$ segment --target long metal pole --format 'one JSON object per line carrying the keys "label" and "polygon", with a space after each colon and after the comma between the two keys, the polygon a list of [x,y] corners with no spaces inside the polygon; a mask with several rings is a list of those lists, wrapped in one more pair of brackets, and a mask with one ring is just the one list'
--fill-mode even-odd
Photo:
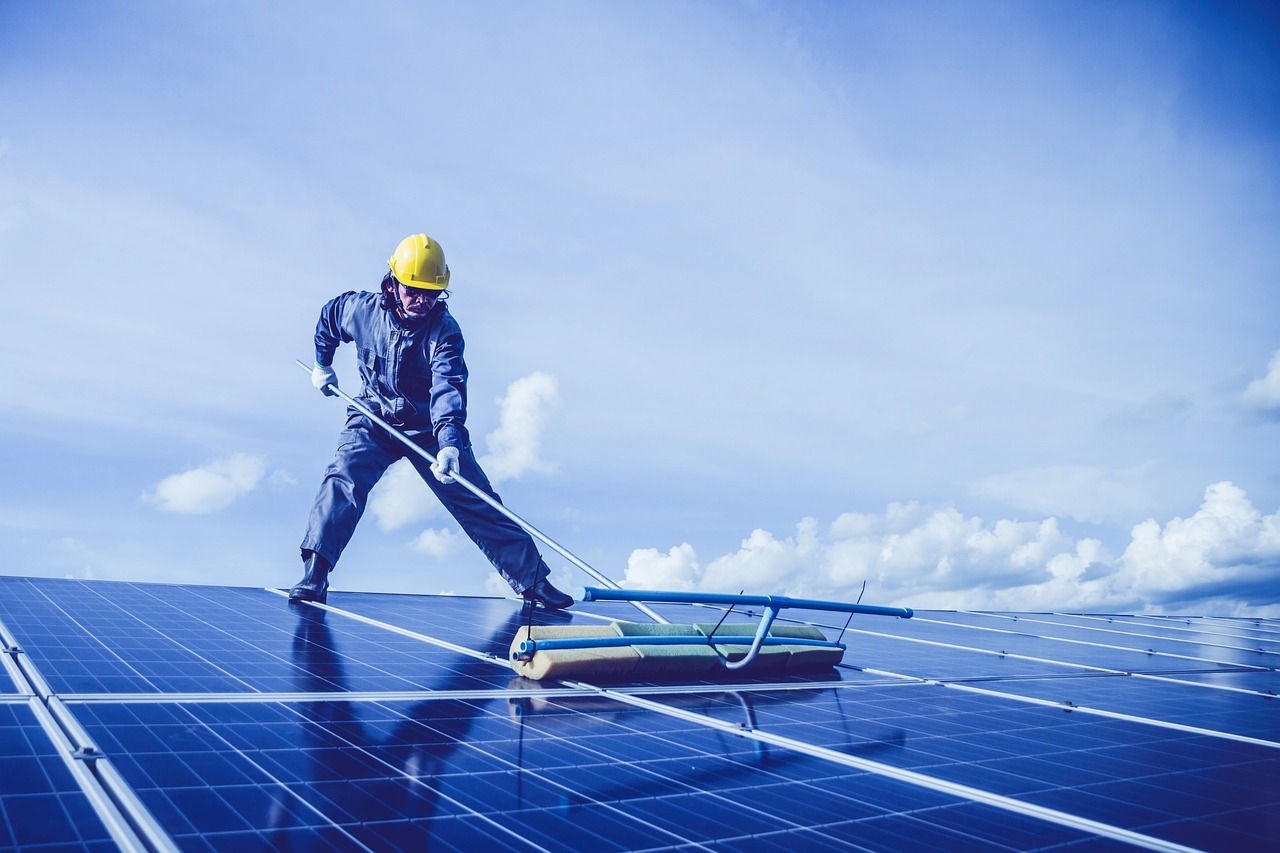
{"label": "long metal pole", "polygon": [[[599,582],[612,589],[619,589],[620,585],[588,564],[492,497],[458,473],[451,473],[452,478],[493,508],[554,550],[571,563]],[[434,465],[436,458],[374,412],[370,408],[344,392],[336,384],[329,383],[325,387],[359,411],[412,451]],[[658,623],[669,624],[667,620],[648,607],[638,602],[631,602],[635,607]],[[313,368],[300,360],[294,360],[299,367],[310,374]]]}

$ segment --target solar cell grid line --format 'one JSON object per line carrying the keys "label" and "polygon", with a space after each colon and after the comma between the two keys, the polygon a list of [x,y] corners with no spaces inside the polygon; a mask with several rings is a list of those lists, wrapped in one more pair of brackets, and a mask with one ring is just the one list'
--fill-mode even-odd
{"label": "solar cell grid line", "polygon": [[[58,698],[70,705],[111,704],[239,704],[256,703],[261,704],[331,702],[337,697],[344,701],[388,702],[418,700],[428,697],[455,700],[480,699],[519,699],[530,695],[530,689],[511,689],[494,688],[486,689],[381,691],[301,692],[208,693],[120,694],[58,694]],[[536,690],[536,695],[550,697],[595,695],[594,691],[578,688],[543,688]]]}
{"label": "solar cell grid line", "polygon": [[[396,625],[361,615],[338,607],[316,602],[302,602],[305,606],[337,614],[350,619],[420,641],[463,655],[486,661],[497,660],[494,655],[478,651],[400,627]],[[265,590],[287,598],[287,592],[276,589],[269,588]],[[505,659],[501,659],[502,666],[508,666]]]}
{"label": "solar cell grid line", "polygon": [[[1050,700],[1017,692],[1013,687],[1035,684],[1045,680],[1036,678],[1014,679],[981,679],[987,683],[1004,685],[1006,689],[991,687],[979,687],[972,683],[973,679],[948,679],[944,678],[922,679],[917,676],[878,669],[868,669],[864,671],[898,679],[903,683],[930,683],[1033,704],[1045,705],[1082,713],[1128,720],[1168,729],[1198,732],[1205,735],[1269,746],[1276,742],[1273,736],[1264,737],[1240,732],[1181,723],[1175,720],[1129,713],[1107,708],[1090,706],[1076,701]],[[1159,681],[1182,687],[1197,688],[1204,686],[1185,680],[1135,674],[1113,674],[1107,678]],[[1261,691],[1229,689],[1269,702],[1272,695]],[[1107,690],[1107,698],[1114,703],[1124,698],[1116,689]],[[1077,685],[1087,683],[1092,676],[1083,676],[1072,682]],[[1167,704],[1163,704],[1161,710],[1168,714]]]}
{"label": "solar cell grid line", "polygon": [[[105,760],[55,695],[33,662],[25,656],[23,660],[16,664],[15,682],[20,683],[31,693],[30,706],[59,755],[68,766],[95,811],[114,839],[124,850],[172,851],[176,849],[154,820]],[[10,642],[13,638],[6,626],[4,633]]]}
{"label": "solar cell grid line", "polygon": [[[479,691],[455,691],[440,694],[437,698],[446,701],[455,701],[467,697],[476,702],[496,698],[496,694],[484,690]],[[394,698],[401,698],[405,701],[416,701],[420,696],[412,692],[379,694],[369,693],[354,694],[362,702],[377,700],[382,701]],[[636,687],[626,689],[638,695],[656,695],[670,692],[670,688]],[[420,632],[408,632],[405,636],[410,636],[417,641],[438,641],[434,644],[443,648],[452,649],[459,644],[439,644],[439,638],[428,638]],[[471,659],[505,667],[505,662],[492,655],[470,654]],[[184,694],[180,697],[171,696],[167,698],[193,699],[202,702],[201,707],[211,707],[213,703],[205,703],[206,697],[199,694]],[[332,695],[314,694],[306,698],[309,702],[333,701]],[[216,701],[223,704],[234,701],[235,694],[224,693],[216,695]],[[762,691],[771,686],[767,684],[746,685],[744,689]],[[103,704],[97,701],[103,697],[83,694],[89,700],[88,704]],[[541,691],[518,691],[519,695],[523,697],[531,693],[541,696]],[[137,698],[137,701],[149,702],[159,697],[148,696]],[[273,698],[269,696],[253,695],[253,702]],[[582,691],[572,694],[566,693],[561,695],[579,698],[583,695]],[[502,695],[510,702],[514,691],[508,691]],[[723,689],[723,687],[706,686],[708,690]],[[572,785],[564,787],[565,791],[573,791]],[[352,698],[353,694],[347,694],[343,699]],[[565,741],[566,745],[570,745],[570,741]],[[285,694],[274,698],[282,698]],[[1003,695],[999,698],[1009,698]],[[476,649],[469,649],[474,653]]]}
{"label": "solar cell grid line", "polygon": [[0,850],[106,849],[113,841],[129,843],[130,837],[126,827],[115,825],[115,835],[94,808],[94,804],[63,755],[58,754],[56,745],[37,716],[39,701],[30,695],[0,698],[0,800]]}
{"label": "solar cell grid line", "polygon": [[1254,737],[1227,731],[1210,729],[1182,724],[1151,718],[1073,704],[1066,706],[1059,702],[997,691],[962,683],[938,681],[931,682],[947,688],[996,697],[1011,699],[1019,702],[1053,708],[1067,712],[1098,716],[1210,737],[1232,740],[1271,749],[1280,749],[1280,741]]}
{"label": "solar cell grid line", "polygon": [[1137,624],[1160,625],[1167,625],[1172,629],[1185,625],[1194,625],[1235,636],[1256,637],[1274,642],[1280,640],[1280,620],[1273,617],[1230,617],[1208,616],[1165,616],[1154,614],[1126,614],[1122,615],[1094,614],[1066,614],[1081,618],[1122,620]]}
{"label": "solar cell grid line", "polygon": [[[263,611],[261,616],[249,606],[260,607],[262,602],[242,596],[237,608],[213,597],[223,588],[193,588],[192,593],[196,600],[192,605],[179,607],[179,612],[188,613],[196,620],[208,625],[212,630],[224,635],[244,654],[251,656],[261,669],[273,668],[279,671],[270,677],[264,672],[253,680],[253,689],[280,693],[279,685],[270,685],[270,679],[287,678],[294,668],[289,656],[290,644],[296,640],[296,630],[282,623],[278,610]],[[396,658],[389,645],[379,656],[379,664],[363,661],[361,678],[390,680],[405,684],[408,680],[395,671]],[[227,630],[192,609],[202,602],[231,618],[246,620],[235,624],[240,630]],[[324,605],[304,604],[289,607],[288,612],[295,615],[323,611]],[[240,636],[246,624],[258,625],[261,629],[260,639],[254,640]],[[266,647],[272,637],[289,637],[291,642],[280,643],[274,650]],[[382,635],[375,642],[387,638],[385,625],[375,625],[380,631],[367,633],[371,639],[378,634]],[[272,595],[273,602],[280,593],[276,590],[264,590]]]}
{"label": "solar cell grid line", "polygon": [[[199,643],[220,659],[235,663],[235,655],[241,656],[237,668],[243,673],[252,662],[260,669],[278,664],[282,670],[291,666],[286,656],[257,644],[246,636],[248,626],[256,625],[270,634],[285,636],[291,632],[275,618],[260,618],[244,607],[233,608],[214,598],[211,593],[224,589],[217,587],[181,587],[184,596],[191,596],[190,603],[172,594],[162,598],[148,585],[135,584],[130,586],[138,595],[150,600],[163,611],[179,614],[183,617],[182,631],[193,631],[198,625],[206,632]],[[182,649],[201,661],[224,671],[229,671],[221,664],[212,664],[212,655],[201,654],[192,649],[192,643],[175,638],[170,638],[175,647]],[[255,683],[237,674],[237,680],[253,691],[264,689],[260,678],[255,678]]]}
{"label": "solar cell grid line", "polygon": [[[444,791],[434,788],[430,794],[470,818],[481,821],[491,829],[500,831],[523,849],[545,849],[541,844],[527,839],[518,831],[502,825],[490,817]],[[420,780],[410,774],[402,767],[382,756],[371,753],[366,745],[337,730],[329,730],[325,739],[340,741],[382,766],[391,778],[399,778],[414,784],[423,784]],[[203,705],[182,709],[193,716],[226,745],[228,749],[249,762],[274,784],[287,784],[271,770],[247,754],[241,744],[235,743],[215,730],[198,716]],[[649,830],[667,839],[670,844],[687,845],[688,840],[668,831],[639,819],[608,803],[594,803],[621,822],[633,822],[647,826]],[[569,796],[579,793],[569,787],[546,777],[536,770],[525,769],[521,770],[530,779],[537,779]],[[418,701],[433,703],[448,704],[450,700],[425,693]],[[477,746],[468,739],[455,742],[459,750],[477,750]],[[288,712],[303,720],[307,718],[290,707]]]}
{"label": "solar cell grid line", "polygon": [[13,635],[9,632],[2,619],[0,619],[0,659],[3,663],[3,667],[10,680],[9,686],[0,681],[0,694],[12,692],[23,695],[30,695],[34,692],[22,674],[17,663],[17,656],[22,653],[21,649]]}
{"label": "solar cell grid line", "polygon": [[[1022,799],[1031,796],[1040,802],[1097,819],[1127,803],[1160,806],[1135,825],[1127,814],[1122,825],[1148,833],[1155,824],[1183,820],[1172,839],[1185,843],[1224,811],[1248,808],[1254,816],[1280,808],[1280,792],[1275,783],[1280,759],[1248,746],[1145,731],[1102,721],[1080,724],[1071,721],[1075,715],[1021,711],[1001,718],[989,713],[991,702],[961,703],[945,700],[935,691],[932,698],[870,702],[858,691],[845,717],[882,725],[892,721],[903,728],[911,753],[891,753],[886,760],[938,776],[972,785],[986,779],[979,787]],[[761,729],[829,747],[842,742],[821,717],[780,714],[790,707],[763,705],[759,711]],[[1116,807],[1073,803],[1071,790],[1100,790],[1107,785],[1123,789],[1113,796]],[[1270,835],[1256,825],[1247,843],[1253,847]],[[1143,786],[1164,779],[1161,794],[1138,793]],[[1244,785],[1249,774],[1258,778],[1256,791],[1231,790]],[[1041,784],[1027,784],[1018,777],[1058,782],[1036,794]],[[1220,839],[1212,846],[1217,849],[1241,849]],[[987,779],[997,768],[1005,771],[1002,779]],[[1106,762],[1093,768],[1094,756],[1106,756]],[[732,719],[735,710],[729,707],[720,716]],[[947,715],[933,717],[935,706]],[[966,725],[966,717],[981,721]],[[1080,799],[1096,799],[1086,792]]]}
{"label": "solar cell grid line", "polygon": [[1229,626],[1237,630],[1244,630],[1253,631],[1270,638],[1274,638],[1280,635],[1280,620],[1273,618],[1249,617],[1221,617],[1205,616],[1200,618],[1209,623],[1225,626]]}
{"label": "solar cell grid line", "polygon": [[[1099,665],[1011,652],[1007,649],[994,649],[908,636],[890,634],[864,629],[848,628],[845,633],[930,645],[936,648],[953,650],[990,656],[998,658],[1034,662],[1108,675],[1123,675],[1192,685],[1206,689],[1251,693],[1256,691],[1231,686],[1158,675],[1150,672],[1142,672],[1132,668],[1103,667]],[[1266,673],[1272,671],[1265,667],[1222,664],[1222,671],[1251,671]],[[1033,635],[1016,634],[1012,636],[1033,640],[1044,639]],[[1150,656],[1145,652],[1121,649],[1111,650]],[[939,676],[926,676],[934,679]],[[889,671],[878,668],[877,671]]]}
{"label": "solar cell grid line", "polygon": [[1153,617],[1060,613],[1055,612],[1051,615],[1068,621],[1062,624],[1087,625],[1092,627],[1094,623],[1103,623],[1132,626],[1136,628],[1167,631],[1172,635],[1186,634],[1218,636],[1240,643],[1250,643],[1242,648],[1253,650],[1259,642],[1269,644],[1272,651],[1280,652],[1280,622],[1272,630],[1267,629],[1268,620],[1258,619],[1242,623],[1223,623],[1208,617]]}
{"label": "solar cell grid line", "polygon": [[[1053,643],[1076,645],[1110,651],[1116,651],[1145,656],[1181,660],[1232,667],[1245,666],[1253,666],[1258,669],[1274,668],[1266,664],[1250,664],[1192,655],[1085,640],[1024,631],[1014,631],[1008,629],[954,622],[941,619],[935,619],[917,614],[912,622],[922,625],[942,625],[977,632],[993,633],[1011,637],[1021,637]],[[1020,624],[1036,620],[1019,620]],[[1251,648],[1242,651],[1255,652]]]}
{"label": "solar cell grid line", "polygon": [[50,696],[45,700],[50,716],[76,749],[74,754],[77,759],[89,763],[96,780],[110,798],[115,809],[126,818],[147,849],[158,851],[177,851],[176,847],[155,818],[140,801],[136,794],[88,735],[73,714],[57,696]]}
{"label": "solar cell grid line", "polygon": [[[487,655],[476,655],[477,658],[481,660],[486,660],[493,663],[497,663],[497,660],[491,656]],[[470,652],[470,650],[465,650],[466,652]],[[429,637],[427,641],[431,641]],[[505,662],[502,663],[505,665]]]}
{"label": "solar cell grid line", "polygon": [[[1174,649],[1190,647],[1241,653],[1248,656],[1261,654],[1273,658],[1262,666],[1273,666],[1280,657],[1280,642],[1262,640],[1246,637],[1236,633],[1207,630],[1202,626],[1193,628],[1170,624],[1137,623],[1113,618],[1085,617],[1057,613],[1044,615],[1036,614],[1020,615],[1010,621],[1037,626],[1037,632],[1055,632],[1048,635],[1070,640],[1066,632],[1090,635],[1113,635],[1145,641],[1149,640]],[[1234,664],[1248,662],[1243,659],[1206,658],[1210,660]],[[972,614],[981,618],[991,618],[994,614]]]}
{"label": "solar cell grid line", "polygon": [[113,839],[123,851],[145,851],[149,853],[176,853],[177,848],[164,833],[154,834],[149,832],[154,820],[148,813],[131,814],[121,807],[120,793],[104,782],[96,764],[105,759],[85,760],[83,748],[72,741],[60,723],[38,697],[31,697],[28,705],[35,714],[46,734],[54,744],[56,752],[70,771]]}
{"label": "solar cell grid line", "polygon": [[[650,713],[639,719],[627,718],[636,721],[646,720],[651,724],[641,728],[627,726],[635,735],[626,737],[616,734],[600,735],[583,735],[580,726],[598,726],[602,724],[600,709],[593,707],[590,712],[575,714],[582,719],[579,725],[570,724],[568,736],[554,740],[564,745],[562,752],[573,755],[571,763],[579,769],[583,767],[582,751],[586,749],[596,754],[599,768],[619,779],[646,775],[654,782],[682,785],[687,777],[691,786],[686,796],[692,796],[700,790],[697,777],[688,778],[687,761],[674,759],[676,772],[671,776],[650,772],[649,768],[652,763],[649,754],[651,750],[643,747],[633,751],[637,758],[619,760],[618,744],[627,742],[633,737],[638,738],[656,734],[667,733],[664,739],[672,748],[689,749],[690,732],[686,727],[678,725],[654,727],[653,723],[665,718],[660,715],[655,721]],[[628,813],[634,814],[638,804],[655,801],[651,795],[658,797],[658,801],[669,802],[670,795],[643,790],[643,783],[625,785],[631,792],[626,793]],[[468,737],[467,746],[484,750],[483,737]],[[765,803],[758,798],[744,797],[725,804],[722,808],[730,808],[732,802]],[[754,770],[749,783],[749,787],[754,785],[759,775],[767,770]],[[770,819],[766,814],[749,811],[745,815],[756,814],[755,821]],[[537,762],[544,767],[544,772],[551,772],[545,768],[554,762],[545,757]],[[718,848],[722,848],[726,837],[722,834],[714,837]],[[952,836],[950,848],[954,849],[959,836]],[[712,770],[712,775],[718,780],[724,777]],[[717,796],[712,802],[721,803],[724,797]],[[676,718],[670,718],[673,724],[680,723]],[[729,736],[728,741],[733,742],[739,740]],[[637,709],[631,709],[632,714],[636,713]]]}
{"label": "solar cell grid line", "polygon": [[[1215,648],[1252,654],[1270,655],[1274,658],[1269,662],[1259,662],[1257,666],[1270,668],[1280,663],[1280,646],[1270,650],[1257,647],[1226,643],[1215,643],[1190,637],[1172,636],[1168,634],[1153,634],[1135,630],[1124,630],[1113,627],[1084,626],[1030,616],[1019,616],[1016,621],[1020,624],[1031,624],[1045,626],[1057,626],[1065,629],[1097,634],[1115,634],[1125,637],[1149,639],[1179,645],[1191,645],[1204,648]],[[1241,661],[1222,661],[1218,659],[1182,655],[1172,652],[1154,652],[1159,654],[1208,662],[1238,665]],[[1034,635],[1057,641],[1083,643],[1088,641],[1042,633]],[[976,625],[965,625],[976,630],[991,630],[1018,633],[1002,629]],[[967,614],[988,618],[991,614],[969,611],[961,611]],[[1131,647],[1096,644],[1126,650],[1136,650]],[[1199,636],[1203,637],[1203,633],[1187,631]],[[948,621],[946,624],[963,624]]]}
{"label": "solar cell grid line", "polygon": [[1063,668],[1103,674],[1120,675],[1128,674],[1126,670],[1112,668],[1055,659],[1011,653],[1004,650],[983,648],[956,643],[890,634],[863,629],[848,628],[846,633],[923,645],[941,649],[946,649],[1004,659],[1009,659],[1040,663]]}
{"label": "solar cell grid line", "polygon": [[[131,636],[132,626],[94,624],[104,632],[102,638],[92,639],[80,628],[58,620],[42,620],[43,614],[23,613],[23,629],[30,635],[40,634],[43,622],[57,623],[61,632],[84,638],[94,646],[86,662],[80,646],[62,642],[56,637],[48,640],[55,653],[42,650],[42,642],[28,642],[29,648],[48,662],[59,691],[67,694],[133,692],[233,692],[237,690],[291,692],[299,674],[290,659],[290,646],[298,640],[293,621],[299,609],[278,607],[279,597],[255,590],[201,587],[198,595],[174,587],[162,590],[188,609],[199,609],[206,597],[221,598],[230,634],[187,619],[182,610],[159,603],[145,606],[140,616],[154,620],[163,631],[146,633],[147,645],[141,649]],[[346,660],[354,685],[370,689],[403,689],[426,686],[443,672],[438,658],[426,653],[424,644],[383,630],[354,624],[343,635],[355,657]],[[158,585],[110,584],[102,594],[119,597],[116,608],[153,600],[152,591],[161,590]],[[203,658],[218,658],[219,668],[212,667],[188,651],[194,646],[204,652]],[[15,606],[0,593],[0,613]],[[236,681],[224,677],[224,672],[236,673]],[[60,595],[66,580],[52,594]],[[125,670],[119,659],[131,666]],[[239,608],[239,616],[228,611]],[[110,647],[110,660],[104,660]]]}
{"label": "solar cell grid line", "polygon": [[[1082,713],[1144,723],[1150,725],[1175,730],[1202,733],[1207,736],[1213,736],[1245,742],[1254,742],[1269,745],[1270,741],[1229,732],[1221,732],[1216,730],[1165,721],[1153,718],[1121,713],[1100,708],[1091,708],[1087,706],[1073,706]],[[982,691],[978,688],[972,688],[988,695],[1008,698],[1010,694],[989,690]],[[1024,697],[1015,697],[1030,704],[1041,704],[1040,700]],[[912,676],[895,673],[885,673],[893,676],[909,678]],[[1127,675],[1120,671],[1110,671],[1117,675]],[[416,632],[411,632],[416,636]]]}
{"label": "solar cell grid line", "polygon": [[[298,795],[292,788],[276,777],[266,768],[262,766],[249,755],[217,732],[208,727],[204,727],[210,734],[222,742],[227,749],[237,754],[241,759],[255,768],[266,778],[279,788],[280,792],[298,807],[314,815],[320,826],[328,827],[331,831],[339,835],[345,844],[373,853],[375,849],[362,842],[322,810]],[[332,701],[333,697],[329,696],[327,701]]]}
{"label": "solar cell grid line", "polygon": [[1043,806],[1037,805],[925,774],[769,733],[759,729],[744,728],[709,717],[672,708],[634,694],[614,693],[603,687],[601,693],[665,714],[679,717],[699,725],[721,729],[740,737],[754,739],[866,771],[1021,815],[1032,816],[1056,824],[1085,831],[1101,837],[1130,844],[1147,849],[1180,853],[1197,853],[1194,848]]}
{"label": "solar cell grid line", "polygon": [[[1165,681],[1172,683],[1192,685],[1202,688],[1233,692],[1266,694],[1266,689],[1259,690],[1186,678],[1176,678],[1169,674],[1162,675],[1156,672],[1145,672],[1137,668],[1116,669],[1109,671],[1119,674],[1125,674],[1137,678]],[[1220,672],[1255,672],[1261,674],[1268,674],[1276,670],[1273,666],[1232,663],[1203,658],[1202,662],[1215,664],[1221,668]],[[1067,640],[1066,642],[1098,648],[1107,648],[1128,653],[1150,656],[1149,652],[1123,647],[1109,646],[1105,644],[1090,644],[1075,640]],[[951,623],[944,620],[927,620],[918,616],[912,621],[923,624],[954,625],[958,627],[974,627],[958,623]],[[1008,632],[1009,636],[1030,639],[1042,639],[1041,635],[1034,635],[1023,632]],[[978,627],[983,631],[998,631],[999,629]],[[1005,649],[1001,649],[1000,654],[1014,654]],[[1165,655],[1167,659],[1177,656]],[[1042,638],[1050,641],[1055,638]]]}
{"label": "solar cell grid line", "polygon": [[[1077,731],[1122,732],[1121,728],[1096,723],[1082,727],[1066,722],[1046,730],[1043,736],[1030,728],[1021,734],[1014,724],[1007,734],[995,733],[1002,727],[996,719],[977,728],[993,732],[980,734],[972,727],[959,727],[960,752],[938,752],[939,756],[950,756],[934,766],[918,760],[921,754],[932,752],[944,730],[921,729],[920,715],[929,713],[924,703],[902,722],[916,760],[909,753],[891,754],[887,760],[899,765],[898,757],[910,760],[906,767],[999,793],[1032,800],[1096,819],[1104,819],[1108,811],[1120,813],[1126,802],[1132,805],[1157,804],[1161,807],[1137,821],[1125,814],[1121,825],[1153,835],[1152,826],[1183,816],[1183,824],[1170,835],[1157,830],[1153,833],[1183,843],[1190,843],[1198,828],[1224,811],[1250,803],[1255,817],[1264,803],[1274,812],[1278,796],[1273,782],[1264,782],[1258,794],[1233,800],[1229,784],[1208,782],[1208,769],[1222,758],[1222,774],[1248,774],[1250,767],[1277,769],[1277,761],[1247,750],[1184,738],[1169,739],[1167,747],[1144,737],[1130,742],[1129,733],[1107,748],[1103,740],[1095,745],[1110,751],[1109,763],[1119,765],[1099,774],[1090,767],[1090,744],[1074,735],[1065,743],[1060,733]],[[762,729],[825,746],[832,746],[831,739],[807,720],[810,729],[777,719],[766,710],[761,717]],[[1035,793],[1036,786],[1006,775],[1014,784],[989,778],[997,769],[1031,778],[1058,779],[1058,788]],[[1084,803],[1091,791],[1108,785],[1120,788],[1114,808]],[[1173,779],[1160,793],[1137,793],[1147,781]],[[1268,835],[1256,827],[1249,845],[1255,846]],[[855,718],[869,714],[864,703],[851,712]],[[1176,811],[1177,797],[1189,800],[1185,812]],[[1217,802],[1207,806],[1195,801],[1210,794]],[[1218,849],[1241,849],[1220,840],[1212,846]],[[1204,768],[1175,774],[1178,766]],[[985,703],[970,707],[969,713],[985,708]],[[1136,783],[1127,780],[1130,773],[1144,781]],[[882,723],[871,706],[869,717]],[[1047,745],[1058,741],[1057,755]],[[995,742],[1008,750],[989,749]],[[732,708],[721,715],[732,717]],[[1138,755],[1149,753],[1139,762]],[[1082,791],[1078,798],[1071,791]]]}
{"label": "solar cell grid line", "polygon": [[[741,831],[754,827],[768,826],[791,831],[804,826],[789,817],[758,808],[755,802],[730,799],[701,783],[701,777],[684,771],[675,777],[655,771],[644,759],[619,765],[616,744],[627,735],[619,732],[583,736],[571,729],[562,737],[544,731],[543,736],[574,757],[575,769],[593,766],[591,760],[613,777],[591,798],[602,804],[611,799],[610,786],[627,791],[627,814],[633,819],[637,816],[636,804],[659,798],[669,805],[673,798],[696,797],[702,821],[707,820],[706,813],[713,810],[732,814],[734,828]],[[614,721],[616,727],[633,732],[631,737],[662,738],[656,732],[628,727],[624,721]],[[544,770],[538,773],[571,794],[577,792],[573,784],[561,781]],[[675,747],[697,753],[700,749],[683,738],[679,742],[667,741]],[[601,709],[592,705],[592,713],[573,711],[575,715],[598,720]],[[695,838],[675,835],[683,843],[702,845]],[[709,771],[706,778],[719,778],[719,771]],[[719,760],[719,756],[705,753],[700,757]],[[625,785],[618,785],[623,775],[629,780]],[[611,703],[624,711],[627,706]],[[721,837],[714,840],[720,843],[727,839]]]}
{"label": "solar cell grid line", "polygon": [[[662,772],[646,759],[629,763],[624,768],[618,765],[616,743],[626,734],[617,732],[578,736],[572,721],[565,723],[566,735],[556,739],[580,752],[588,759],[594,757],[597,766],[614,777],[604,784],[625,788],[640,798],[652,792],[651,784],[678,794],[705,795],[720,808],[728,808],[745,815],[754,815],[756,822],[767,819],[782,820],[790,830],[799,829],[806,825],[788,816],[770,815],[760,807],[768,801],[757,798],[738,799],[724,796],[719,790],[710,790],[703,783],[713,778],[720,782],[724,779],[721,769],[707,769],[701,775],[684,772],[674,775]],[[672,729],[669,735],[651,725],[641,728],[629,725],[626,715],[638,713],[638,709],[605,699],[614,706],[609,717],[614,726],[633,735],[659,739],[681,749],[694,749],[683,729]],[[589,710],[577,710],[565,702],[552,702],[554,716],[556,707],[580,717],[589,717],[596,723],[604,713],[598,692]],[[707,753],[703,757],[722,762],[726,757]],[[754,787],[758,782],[753,774],[749,786]],[[686,764],[682,759],[676,759],[682,765]],[[585,762],[578,766],[592,766]]]}
{"label": "solar cell grid line", "polygon": [[[80,619],[40,587],[34,587],[33,592],[41,597],[49,612],[59,614],[66,625],[73,626],[91,647],[116,664],[115,669],[137,683],[144,684],[154,690],[161,691],[161,687],[116,650],[100,638],[99,633],[106,624],[122,624],[154,644],[173,643],[169,637],[109,598],[99,594],[86,585],[78,584],[83,594],[92,595],[94,603],[102,608],[101,613],[88,608]],[[182,647],[187,654],[219,673],[230,683],[243,685],[247,689],[252,689],[247,683],[215,662],[186,647]],[[62,587],[61,592],[69,588]]]}

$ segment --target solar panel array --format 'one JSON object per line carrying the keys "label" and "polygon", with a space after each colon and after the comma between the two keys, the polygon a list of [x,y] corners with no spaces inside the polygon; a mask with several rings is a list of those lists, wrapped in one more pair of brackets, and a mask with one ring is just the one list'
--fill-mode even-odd
{"label": "solar panel array", "polygon": [[[641,684],[536,683],[516,677],[505,662],[509,641],[527,615],[516,600],[332,592],[329,607],[293,606],[273,590],[0,577],[0,849],[43,850],[765,850],[944,850],[1276,849],[1280,831],[1280,620],[924,611],[911,620],[856,616],[841,638],[848,646],[842,665],[816,676]],[[644,619],[626,604],[580,604],[567,614],[534,614],[536,625]],[[786,611],[836,638],[845,621],[828,613]],[[655,606],[671,622],[707,622],[707,608]]]}

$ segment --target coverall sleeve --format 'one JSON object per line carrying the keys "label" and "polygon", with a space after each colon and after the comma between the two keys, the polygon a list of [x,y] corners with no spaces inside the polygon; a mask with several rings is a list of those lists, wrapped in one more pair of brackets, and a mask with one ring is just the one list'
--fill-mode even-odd
{"label": "coverall sleeve", "polygon": [[450,322],[443,331],[432,354],[432,386],[430,392],[430,411],[433,430],[440,446],[465,447],[469,440],[465,425],[467,399],[466,384],[468,373],[463,356],[464,342],[461,332],[455,323]]}
{"label": "coverall sleeve", "polygon": [[349,291],[329,301],[322,307],[317,324],[314,339],[316,364],[327,367],[332,365],[334,354],[340,343],[350,342],[354,339],[344,326],[344,307],[348,299],[356,293]]}

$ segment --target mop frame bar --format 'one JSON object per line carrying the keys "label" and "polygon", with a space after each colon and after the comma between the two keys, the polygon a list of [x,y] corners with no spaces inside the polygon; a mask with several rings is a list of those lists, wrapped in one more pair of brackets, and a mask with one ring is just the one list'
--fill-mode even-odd
{"label": "mop frame bar", "polygon": [[594,587],[583,587],[578,589],[580,601],[642,602],[755,606],[779,610],[791,608],[890,616],[910,619],[914,614],[912,609],[853,603],[793,598],[784,596],[730,594],[651,590],[614,589]]}
{"label": "mop frame bar", "polygon": [[754,636],[699,634],[691,627],[688,634],[670,634],[651,636],[579,637],[528,639],[521,642],[516,653],[518,659],[528,661],[538,651],[639,646],[720,646],[735,645],[750,646],[742,659],[733,661],[723,654],[718,655],[721,664],[728,670],[742,669],[754,661],[762,648],[768,646],[809,646],[844,651],[847,646],[835,641],[768,635],[773,622],[782,610],[789,608],[912,618],[912,609],[762,595],[742,595],[650,590],[631,590],[584,587],[577,590],[577,598],[583,602],[648,602],[761,607],[763,611]]}

